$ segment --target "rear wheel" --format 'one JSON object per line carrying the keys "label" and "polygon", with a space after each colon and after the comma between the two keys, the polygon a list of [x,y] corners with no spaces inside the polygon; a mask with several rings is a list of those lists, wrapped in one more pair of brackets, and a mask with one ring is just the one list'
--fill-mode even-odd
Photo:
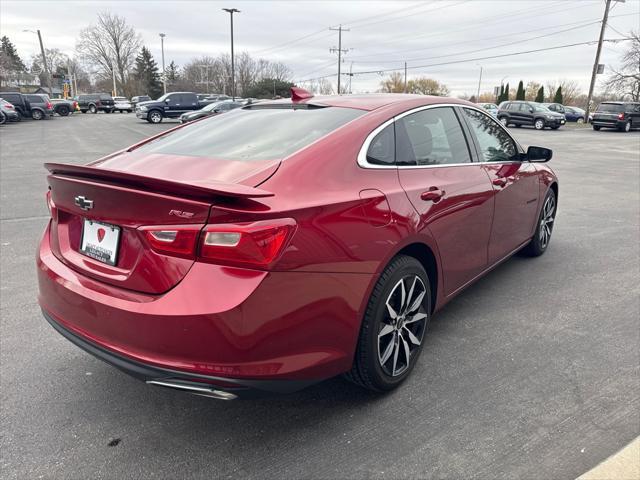
{"label": "rear wheel", "polygon": [[431,296],[429,279],[421,263],[412,257],[402,255],[395,258],[385,269],[376,284],[370,298],[362,324],[352,370],[345,375],[347,379],[367,389],[380,392],[394,389],[407,378],[414,366],[422,349],[423,338],[429,318],[431,305]]}
{"label": "rear wheel", "polygon": [[7,122],[7,118],[4,112],[0,111],[0,125],[5,124]]}
{"label": "rear wheel", "polygon": [[502,125],[506,127],[508,126],[508,119],[505,117],[500,117],[499,120]]}
{"label": "rear wheel", "polygon": [[159,111],[155,110],[149,113],[147,118],[150,123],[154,123],[156,124],[162,122],[162,115]]}
{"label": "rear wheel", "polygon": [[105,109],[104,112],[108,114],[112,113],[113,110],[109,109]]}
{"label": "rear wheel", "polygon": [[627,121],[623,126],[619,127],[620,131],[627,132],[629,132],[631,129],[631,121]]}
{"label": "rear wheel", "polygon": [[549,244],[554,224],[557,207],[556,196],[553,190],[549,189],[547,193],[539,216],[536,230],[534,235],[529,244],[524,247],[523,252],[529,256],[540,256],[545,252]]}
{"label": "rear wheel", "polygon": [[600,131],[601,127],[599,126],[593,125],[592,128],[593,126],[593,130],[598,131]]}
{"label": "rear wheel", "polygon": [[65,106],[60,106],[57,113],[61,116],[68,116],[70,112],[70,110],[69,108]]}
{"label": "rear wheel", "polygon": [[540,119],[536,119],[534,123],[534,128],[537,130],[543,130],[544,128],[544,120]]}
{"label": "rear wheel", "polygon": [[582,118],[578,118],[576,121],[576,123],[581,124],[585,123],[584,122],[584,119]]}
{"label": "rear wheel", "polygon": [[44,117],[44,115],[42,111],[40,110],[32,110],[31,115],[34,120],[42,120]]}
{"label": "rear wheel", "polygon": [[93,114],[95,114],[97,113],[97,109],[95,105],[90,105],[89,108],[89,112]]}

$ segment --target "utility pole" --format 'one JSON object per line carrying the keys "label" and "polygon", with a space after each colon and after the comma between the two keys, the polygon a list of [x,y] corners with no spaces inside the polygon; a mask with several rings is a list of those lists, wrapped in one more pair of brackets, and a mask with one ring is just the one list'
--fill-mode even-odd
{"label": "utility pole", "polygon": [[480,91],[481,87],[482,75],[483,71],[483,67],[481,66],[480,65],[480,70],[479,81],[478,86],[476,99],[476,103],[479,102]]}
{"label": "utility pole", "polygon": [[[597,47],[595,60],[592,72],[586,108],[585,109],[585,115],[584,119],[585,123],[588,123],[591,103],[597,75],[604,36],[607,24],[610,6],[612,0],[606,0],[604,13]],[[623,2],[626,0],[614,0]]]}
{"label": "utility pole", "polygon": [[230,9],[226,8],[221,9],[229,13],[230,13],[231,37],[231,78],[232,96],[232,100],[235,101],[236,88],[235,87],[235,77],[234,54],[234,40],[233,17],[233,13],[240,13],[240,11],[234,8]]}
{"label": "utility pole", "polygon": [[165,94],[167,93],[166,82],[165,62],[164,49],[164,38],[167,34],[161,33],[159,35],[161,39],[162,64],[163,86],[163,93]]}
{"label": "utility pole", "polygon": [[346,54],[348,51],[348,49],[342,49],[342,44],[341,39],[343,31],[351,31],[348,29],[344,29],[341,24],[338,28],[330,28],[330,30],[337,31],[339,32],[339,40],[337,49],[334,47],[330,49],[331,54],[332,53],[338,52],[338,72],[337,87],[337,91],[338,95],[340,94],[341,78],[341,71],[342,53]]}
{"label": "utility pole", "polygon": [[404,65],[404,84],[403,93],[407,94],[407,63],[405,60]]}
{"label": "utility pole", "polygon": [[115,71],[115,67],[116,66],[112,65],[112,69],[113,87],[113,95],[114,97],[117,96],[116,78]]}
{"label": "utility pole", "polygon": [[25,32],[36,33],[38,37],[40,46],[43,63],[44,68],[47,75],[48,83],[49,96],[52,97],[52,76],[50,71],[46,59],[45,51],[43,45],[42,37],[39,28],[36,32],[29,30],[22,30]]}

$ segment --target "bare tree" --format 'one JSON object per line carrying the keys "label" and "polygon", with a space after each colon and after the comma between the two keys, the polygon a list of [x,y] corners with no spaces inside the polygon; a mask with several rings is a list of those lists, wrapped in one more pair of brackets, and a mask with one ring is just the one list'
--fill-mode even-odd
{"label": "bare tree", "polygon": [[448,96],[451,93],[448,87],[442,83],[438,82],[437,80],[425,77],[421,77],[407,81],[407,93],[414,93],[426,95]]}
{"label": "bare tree", "polygon": [[640,33],[632,31],[629,36],[631,44],[622,56],[620,68],[617,70],[612,69],[613,73],[606,83],[607,88],[613,91],[623,97],[628,97],[633,101],[640,101]]}
{"label": "bare tree", "polygon": [[82,30],[77,41],[76,48],[80,55],[89,62],[95,65],[105,75],[111,75],[114,70],[118,81],[121,86],[127,84],[127,78],[135,60],[136,55],[142,44],[140,37],[132,26],[128,25],[123,17],[106,12],[98,13],[98,20],[96,24]]}

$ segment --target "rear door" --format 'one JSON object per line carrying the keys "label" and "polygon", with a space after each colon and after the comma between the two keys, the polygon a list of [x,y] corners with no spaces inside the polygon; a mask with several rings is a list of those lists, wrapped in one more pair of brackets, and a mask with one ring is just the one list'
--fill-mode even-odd
{"label": "rear door", "polygon": [[495,201],[495,209],[488,251],[488,260],[491,265],[511,253],[529,239],[533,234],[539,199],[538,173],[533,163],[519,161],[520,150],[516,143],[502,127],[489,116],[475,109],[466,107],[462,109],[472,134],[485,170],[491,179]]}
{"label": "rear door", "polygon": [[493,192],[486,173],[481,164],[473,163],[470,149],[458,117],[453,107],[438,107],[429,107],[401,117],[396,122],[396,157],[400,182],[420,217],[421,227],[430,231],[436,240],[442,265],[445,295],[451,294],[471,280],[487,267],[487,248],[491,231],[491,224],[493,213]]}

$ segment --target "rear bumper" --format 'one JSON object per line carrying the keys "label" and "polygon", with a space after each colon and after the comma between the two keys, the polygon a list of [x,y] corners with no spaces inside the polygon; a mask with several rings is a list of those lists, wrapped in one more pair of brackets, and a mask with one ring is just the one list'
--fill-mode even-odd
{"label": "rear bumper", "polygon": [[[196,262],[180,283],[164,294],[154,295],[132,292],[88,278],[60,261],[50,251],[48,226],[37,254],[39,302],[46,316],[62,328],[91,345],[136,364],[180,374],[180,378],[222,378],[237,382],[264,380],[316,382],[339,374],[350,369],[359,332],[362,305],[373,277],[369,274],[298,272],[266,272],[226,267]],[[146,374],[145,379],[156,378]]]}
{"label": "rear bumper", "polygon": [[563,125],[567,122],[566,121],[565,119],[545,119],[545,126],[550,127],[558,127]]}
{"label": "rear bumper", "polygon": [[[194,374],[152,366],[111,352],[89,341],[66,328],[51,317],[46,311],[42,310],[43,316],[56,331],[72,343],[97,358],[133,377],[148,383],[207,396],[223,399],[257,397],[271,393],[290,393],[306,387],[317,382],[300,380],[252,380]],[[228,395],[222,395],[218,392],[223,392]],[[207,395],[207,389],[212,393]]]}
{"label": "rear bumper", "polygon": [[626,120],[621,121],[617,120],[610,120],[598,119],[594,118],[591,123],[593,125],[608,128],[622,128],[626,125]]}

